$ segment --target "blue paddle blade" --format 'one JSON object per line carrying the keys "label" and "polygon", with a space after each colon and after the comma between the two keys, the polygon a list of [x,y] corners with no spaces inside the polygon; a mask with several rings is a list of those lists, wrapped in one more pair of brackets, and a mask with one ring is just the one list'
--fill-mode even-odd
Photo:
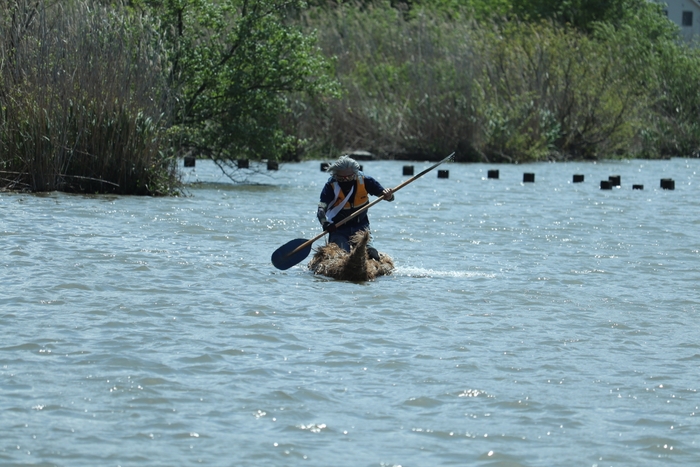
{"label": "blue paddle blade", "polygon": [[299,246],[309,241],[305,239],[294,239],[277,249],[272,255],[271,259],[273,264],[277,269],[286,270],[304,260],[309,254],[311,250],[311,243],[298,251],[294,252]]}

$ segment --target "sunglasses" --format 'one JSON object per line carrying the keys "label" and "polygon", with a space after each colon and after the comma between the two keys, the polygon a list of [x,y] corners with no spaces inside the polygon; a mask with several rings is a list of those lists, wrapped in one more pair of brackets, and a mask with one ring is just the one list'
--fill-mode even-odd
{"label": "sunglasses", "polygon": [[357,177],[356,176],[353,172],[353,174],[345,175],[335,174],[334,178],[339,181],[348,181],[353,180]]}

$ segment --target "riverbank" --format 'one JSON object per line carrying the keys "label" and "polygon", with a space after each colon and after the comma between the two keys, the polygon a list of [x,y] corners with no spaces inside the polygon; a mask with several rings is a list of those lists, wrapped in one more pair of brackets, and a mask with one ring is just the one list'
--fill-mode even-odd
{"label": "riverbank", "polygon": [[415,2],[409,12],[384,2],[302,8],[294,2],[270,0],[278,9],[240,9],[235,0],[181,7],[169,2],[145,2],[138,7],[87,0],[69,0],[58,5],[54,2],[14,2],[0,7],[0,49],[6,59],[0,66],[0,187],[19,191],[133,194],[155,196],[178,194],[180,187],[176,168],[182,157],[213,159],[226,174],[237,174],[240,160],[295,161],[313,159],[332,160],[348,150],[364,150],[386,160],[437,160],[454,151],[458,162],[504,163],[696,156],[700,153],[700,50],[681,42],[671,22],[650,2],[626,2],[614,19],[574,27],[553,17],[534,18],[527,14],[497,16],[458,7]]}

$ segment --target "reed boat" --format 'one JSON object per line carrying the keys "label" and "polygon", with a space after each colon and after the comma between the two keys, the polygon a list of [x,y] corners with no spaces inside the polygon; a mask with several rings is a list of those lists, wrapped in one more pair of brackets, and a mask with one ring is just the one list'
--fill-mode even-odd
{"label": "reed boat", "polygon": [[379,252],[379,261],[370,258],[367,253],[367,244],[371,235],[366,231],[360,231],[352,237],[351,242],[353,246],[348,253],[333,242],[316,249],[315,253],[308,266],[310,270],[316,274],[322,275],[336,279],[357,282],[370,281],[380,276],[391,274],[394,268],[393,260],[387,255]]}

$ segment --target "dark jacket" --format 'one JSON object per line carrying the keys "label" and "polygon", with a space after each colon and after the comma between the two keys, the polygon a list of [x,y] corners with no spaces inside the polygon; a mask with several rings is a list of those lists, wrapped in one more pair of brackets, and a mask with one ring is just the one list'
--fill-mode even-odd
{"label": "dark jacket", "polygon": [[[320,205],[325,205],[326,212],[332,208],[331,204],[335,199],[335,195],[334,186],[335,180],[332,176],[326,183],[321,191],[320,200]],[[360,173],[360,177],[364,179],[364,189],[371,195],[379,197],[383,194],[384,188],[377,180],[370,176]],[[333,218],[333,222],[337,223],[355,212],[368,203],[365,203],[361,206],[351,206],[352,198],[344,209],[340,210]],[[360,226],[369,226],[369,220],[366,211],[339,228],[353,227],[356,228]],[[358,180],[346,182],[338,182],[342,193],[345,197],[350,191],[354,186],[353,194],[358,191]],[[320,217],[319,221],[324,221]]]}

